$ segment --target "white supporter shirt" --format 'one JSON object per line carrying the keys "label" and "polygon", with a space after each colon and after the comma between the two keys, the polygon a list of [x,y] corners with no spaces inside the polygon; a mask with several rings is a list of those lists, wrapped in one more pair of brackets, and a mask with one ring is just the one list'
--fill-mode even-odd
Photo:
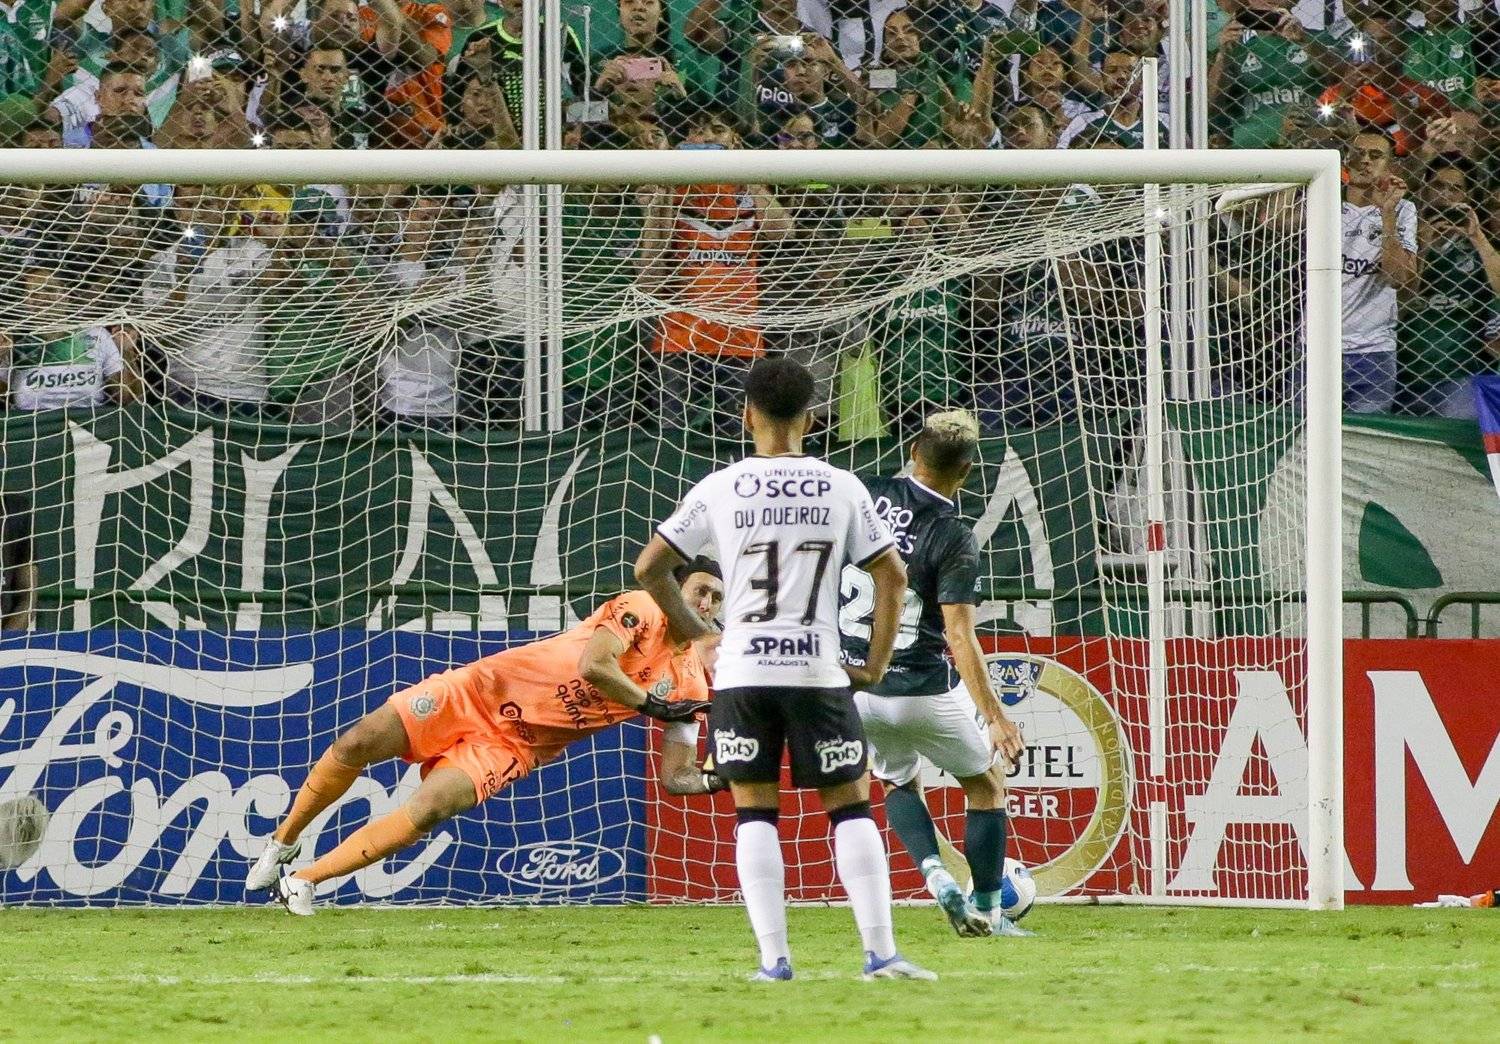
{"label": "white supporter shirt", "polygon": [[105,403],[108,378],[122,372],[124,366],[121,351],[111,334],[104,327],[90,327],[73,335],[41,338],[46,342],[38,359],[15,359],[8,377],[14,406],[19,410],[37,411],[84,405],[97,406]]}
{"label": "white supporter shirt", "polygon": [[840,666],[838,622],[840,573],[846,562],[864,566],[893,545],[892,536],[862,483],[850,473],[810,456],[751,457],[709,475],[690,491],[676,512],[656,530],[685,559],[715,549],[725,581],[724,629],[714,681],[715,690],[754,686],[780,688],[840,688],[849,682]]}
{"label": "white supporter shirt", "polygon": [[[1345,355],[1395,352],[1397,348],[1397,291],[1379,268],[1385,232],[1379,206],[1358,206],[1345,202],[1342,207],[1342,350]],[[1396,210],[1397,234],[1401,246],[1412,254],[1416,253],[1417,208],[1410,200],[1402,199]]]}
{"label": "white supporter shirt", "polygon": [[[457,382],[460,353],[459,335],[452,328],[417,318],[399,335],[393,350],[381,360],[381,406],[393,413],[404,416],[435,417],[453,416],[457,411]],[[404,296],[415,292],[428,273],[425,264],[419,261],[399,261],[392,266],[394,288]],[[455,270],[451,285],[456,292],[464,283],[461,270]]]}
{"label": "white supporter shirt", "polygon": [[197,268],[186,275],[186,298],[180,305],[172,299],[172,288],[190,263],[173,248],[162,250],[149,261],[143,288],[144,303],[170,332],[162,336],[168,347],[167,371],[170,381],[197,393],[233,401],[264,402],[269,390],[265,366],[262,291],[255,282],[270,260],[271,250],[258,240],[243,235],[209,251]]}

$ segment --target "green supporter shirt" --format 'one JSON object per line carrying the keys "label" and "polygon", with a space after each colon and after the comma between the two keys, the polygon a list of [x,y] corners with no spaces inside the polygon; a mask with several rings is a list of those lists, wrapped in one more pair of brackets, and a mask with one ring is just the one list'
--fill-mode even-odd
{"label": "green supporter shirt", "polygon": [[349,311],[368,282],[368,272],[362,264],[340,261],[330,263],[309,258],[299,263],[287,285],[278,286],[276,303],[266,322],[266,368],[272,399],[287,401],[309,382],[333,372],[367,345],[367,330],[349,320]]}
{"label": "green supporter shirt", "polygon": [[1221,113],[1228,122],[1233,145],[1237,148],[1266,148],[1279,143],[1284,114],[1289,104],[1311,102],[1320,90],[1316,69],[1307,48],[1277,35],[1256,32],[1247,34],[1246,38],[1225,60],[1224,80],[1225,93],[1232,96],[1221,103]]}
{"label": "green supporter shirt", "polygon": [[1479,253],[1462,235],[1449,235],[1435,242],[1423,255],[1420,288],[1404,310],[1399,336],[1400,354],[1406,382],[1417,398],[1433,384],[1487,370],[1489,363],[1484,349],[1486,325],[1495,314],[1497,301],[1487,281]]}
{"label": "green supporter shirt", "polygon": [[897,70],[896,88],[877,92],[876,97],[880,105],[887,111],[897,106],[905,93],[916,93],[918,102],[895,146],[899,148],[918,148],[941,136],[944,95],[942,87],[946,86],[959,98],[968,96],[967,78],[961,70],[952,70],[945,76],[939,65],[925,54],[915,65]]}
{"label": "green supporter shirt", "polygon": [[883,381],[888,391],[893,389],[901,405],[955,402],[962,396],[958,368],[962,328],[957,315],[957,296],[951,287],[938,286],[926,289],[892,301],[872,316],[870,341],[879,351]]}
{"label": "green supporter shirt", "polygon": [[564,385],[571,389],[596,390],[620,386],[635,358],[635,348],[643,324],[634,318],[594,327],[590,321],[621,313],[627,307],[625,298],[638,279],[637,257],[645,217],[633,193],[603,189],[581,189],[566,196],[563,215],[564,245],[563,269],[565,287],[587,288],[585,292],[569,294],[564,304],[567,325],[591,327],[564,338]]}
{"label": "green supporter shirt", "polygon": [[1414,30],[1407,34],[1404,40],[1406,50],[1403,68],[1404,75],[1437,90],[1459,108],[1470,109],[1475,107],[1476,66],[1473,33],[1468,25],[1454,24],[1443,28]]}
{"label": "green supporter shirt", "polygon": [[4,19],[0,24],[0,97],[16,94],[32,94],[39,90],[51,58],[51,37],[55,4],[50,0],[17,0],[11,5],[0,4]]}
{"label": "green supporter shirt", "polygon": [[[447,58],[447,69],[452,72],[460,67],[464,48],[481,33],[492,33],[491,59],[495,77],[519,134],[525,134],[521,125],[525,94],[523,40],[505,31],[502,17],[491,22],[478,27],[464,27],[463,31],[456,30]],[[585,75],[586,62],[579,37],[570,26],[565,26],[563,34],[563,69],[562,98],[565,103],[572,100]],[[588,69],[591,75],[597,75],[596,70]]]}

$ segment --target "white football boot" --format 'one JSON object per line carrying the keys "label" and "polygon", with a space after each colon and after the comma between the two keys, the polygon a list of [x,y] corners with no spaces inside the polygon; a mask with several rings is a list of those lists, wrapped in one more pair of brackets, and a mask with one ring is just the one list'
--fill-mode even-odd
{"label": "white football boot", "polygon": [[299,916],[311,916],[315,913],[313,904],[315,891],[315,885],[311,882],[290,875],[279,878],[272,891],[274,897],[289,913]]}
{"label": "white football boot", "polygon": [[248,872],[245,881],[246,892],[267,890],[272,888],[281,874],[281,868],[296,859],[301,849],[301,839],[289,845],[282,844],[273,837],[268,840],[265,848]]}

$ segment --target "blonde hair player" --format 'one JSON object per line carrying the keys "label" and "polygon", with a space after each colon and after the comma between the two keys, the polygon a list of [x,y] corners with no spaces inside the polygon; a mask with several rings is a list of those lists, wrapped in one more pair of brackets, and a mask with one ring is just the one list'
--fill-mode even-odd
{"label": "blonde hair player", "polygon": [[[979,429],[975,418],[964,410],[932,415],[912,444],[908,476],[863,480],[882,517],[890,527],[908,575],[908,588],[893,657],[883,680],[854,694],[871,748],[874,773],[884,784],[887,820],[923,874],[928,888],[960,936],[1030,935],[1003,915],[1000,895],[1006,845],[1005,782],[999,758],[1015,759],[1024,746],[1018,728],[1007,718],[993,688],[975,630],[975,611],[981,574],[979,549],[970,526],[959,517],[955,501],[977,455]],[[923,757],[958,780],[967,800],[964,849],[974,883],[972,905],[941,860],[937,833],[918,778]],[[868,657],[873,581],[855,567],[846,567],[841,586],[845,599],[840,618],[845,661],[858,666]]]}

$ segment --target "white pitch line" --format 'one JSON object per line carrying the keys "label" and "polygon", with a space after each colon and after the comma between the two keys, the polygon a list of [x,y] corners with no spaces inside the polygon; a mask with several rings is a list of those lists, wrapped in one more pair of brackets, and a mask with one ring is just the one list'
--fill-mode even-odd
{"label": "white pitch line", "polygon": [[[36,973],[0,974],[0,983],[61,983],[77,985],[232,986],[437,985],[474,986],[495,985],[633,984],[641,981],[639,976],[578,975],[572,976],[497,972],[441,975],[316,975],[272,974],[214,976],[125,973],[116,975],[61,975]],[[1188,964],[1176,967],[1157,965],[1152,970],[1161,973],[1264,973],[1268,971],[1310,973],[1329,971],[1326,965],[1308,965],[1295,968],[1246,967],[1242,968]],[[1369,965],[1362,971],[1373,974],[1383,971],[1426,972],[1469,972],[1481,969],[1478,961],[1420,965]],[[978,980],[1012,980],[1027,977],[1031,972],[993,968],[943,972],[943,979]],[[705,983],[735,981],[734,973],[701,972],[693,973],[656,970],[653,978],[681,982]],[[798,980],[839,981],[857,978],[853,972],[820,971],[798,972]],[[1068,975],[1120,976],[1128,973],[1122,968],[1077,966],[1068,969]],[[1464,983],[1439,983],[1440,988],[1467,988]]]}

